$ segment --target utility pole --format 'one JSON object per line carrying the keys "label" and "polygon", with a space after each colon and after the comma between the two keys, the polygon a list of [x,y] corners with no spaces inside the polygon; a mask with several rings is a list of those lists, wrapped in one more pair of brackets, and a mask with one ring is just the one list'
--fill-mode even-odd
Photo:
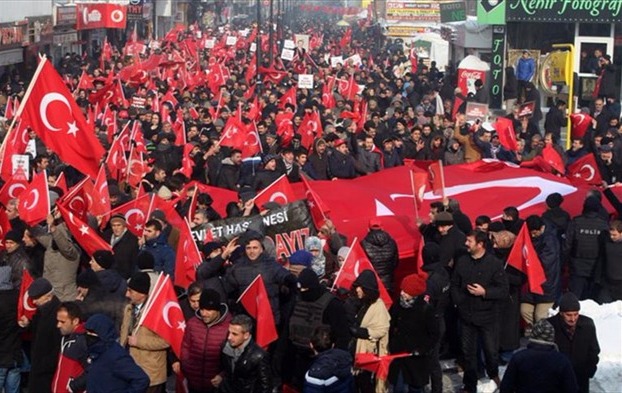
{"label": "utility pole", "polygon": [[257,31],[256,40],[256,46],[255,50],[256,56],[256,70],[257,68],[256,77],[256,81],[255,90],[257,94],[260,94],[262,89],[262,83],[260,69],[262,52],[261,54],[261,3],[260,5],[261,0],[255,0],[256,4]]}

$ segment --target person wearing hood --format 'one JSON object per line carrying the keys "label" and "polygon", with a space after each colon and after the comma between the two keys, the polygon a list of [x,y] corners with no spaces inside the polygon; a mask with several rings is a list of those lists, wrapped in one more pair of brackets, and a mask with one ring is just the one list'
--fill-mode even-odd
{"label": "person wearing hood", "polygon": [[88,346],[88,353],[86,389],[89,393],[114,393],[118,392],[131,393],[143,393],[149,388],[149,377],[136,363],[126,350],[117,341],[118,337],[111,319],[102,314],[95,314],[88,319],[85,324],[86,334],[85,338]]}
{"label": "person wearing hood", "polygon": [[302,393],[351,393],[354,389],[354,381],[351,370],[353,363],[352,356],[346,351],[336,347],[331,333],[331,329],[325,326],[321,326],[316,328],[311,339],[310,345],[314,355],[313,362],[306,373]]}
{"label": "person wearing hood", "polygon": [[383,229],[382,224],[378,218],[369,221],[369,229],[367,235],[361,240],[361,245],[368,257],[375,271],[380,278],[387,291],[391,294],[393,287],[394,273],[399,261],[399,256],[397,244],[390,234]]}
{"label": "person wearing hood", "polygon": [[560,353],[555,342],[556,333],[551,323],[546,320],[540,320],[533,326],[532,333],[526,348],[515,353],[509,363],[502,380],[500,388],[501,393],[555,392],[566,393],[577,393],[578,389],[577,381],[570,362],[564,354]]}
{"label": "person wearing hood", "polygon": [[[355,317],[355,322],[350,328],[350,332],[354,340],[354,354],[365,353],[371,353],[381,356],[388,354],[390,321],[391,317],[384,303],[380,298],[376,274],[371,270],[366,269],[361,272],[352,285],[352,293],[362,304]],[[355,378],[358,390],[362,393],[381,393],[386,391],[385,381],[375,380],[371,372],[360,369],[355,369]]]}
{"label": "person wearing hood", "polygon": [[312,259],[309,267],[313,270],[322,282],[327,283],[333,275],[339,270],[334,255],[323,250],[320,237],[310,236],[305,239],[305,250],[312,254]]}
{"label": "person wearing hood", "polygon": [[325,140],[321,138],[317,138],[314,142],[313,148],[311,153],[308,157],[308,162],[313,169],[315,176],[315,180],[328,180],[328,159],[327,144]]}
{"label": "person wearing hood", "polygon": [[182,343],[180,360],[182,373],[187,379],[189,393],[204,393],[216,391],[222,370],[219,357],[221,349],[227,338],[229,325],[232,318],[227,306],[222,300],[220,294],[212,289],[206,289],[200,295],[198,311],[187,322]]}
{"label": "person wearing hood", "polygon": [[342,302],[320,284],[318,277],[312,269],[306,268],[299,273],[298,280],[298,286],[299,292],[294,305],[291,317],[289,319],[289,341],[294,352],[296,365],[294,375],[294,384],[302,386],[303,377],[311,362],[312,353],[309,346],[315,330],[320,326],[326,326],[330,328],[335,347],[345,350],[349,347],[350,336],[344,306]]}
{"label": "person wearing hood", "polygon": [[446,150],[444,154],[444,164],[447,165],[461,164],[465,162],[464,159],[464,153],[462,148],[460,144],[457,140],[452,138],[448,142]]}
{"label": "person wearing hood", "polygon": [[402,281],[399,302],[393,304],[390,310],[391,320],[391,325],[389,333],[389,351],[393,354],[410,352],[411,356],[395,359],[390,366],[388,379],[398,392],[403,390],[405,384],[409,392],[420,392],[428,383],[430,378],[429,359],[433,355],[433,351],[440,339],[439,319],[436,315],[434,307],[430,303],[428,297],[424,296],[426,291],[426,280],[424,275],[412,274],[405,277]]}
{"label": "person wearing hood", "polygon": [[580,300],[594,298],[593,287],[595,269],[599,257],[603,251],[602,248],[609,233],[609,224],[598,215],[600,204],[596,198],[589,197],[584,201],[582,214],[573,218],[568,226],[562,252],[562,260],[569,262],[570,274],[569,291],[575,293]]}
{"label": "person wearing hood", "polygon": [[283,173],[277,170],[277,160],[278,156],[271,154],[266,154],[262,159],[262,168],[256,175],[252,185],[252,190],[257,191],[262,190],[270,185],[280,177]]}
{"label": "person wearing hood", "polygon": [[149,252],[154,258],[154,270],[157,272],[162,272],[171,276],[172,280],[174,277],[174,271],[176,254],[172,247],[168,244],[167,240],[162,231],[162,224],[156,219],[151,219],[145,223],[143,238],[139,239],[139,244],[142,243],[141,252]]}
{"label": "person wearing hood", "polygon": [[115,261],[112,252],[105,250],[98,250],[94,252],[89,264],[91,268],[95,273],[104,290],[111,296],[118,298],[124,298],[127,287],[127,283],[116,270],[111,269]]}

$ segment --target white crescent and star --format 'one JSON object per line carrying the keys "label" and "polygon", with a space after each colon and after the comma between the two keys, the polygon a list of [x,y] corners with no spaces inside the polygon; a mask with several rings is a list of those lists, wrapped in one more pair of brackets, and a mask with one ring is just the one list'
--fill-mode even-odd
{"label": "white crescent and star", "polygon": [[16,183],[16,184],[11,185],[8,190],[8,193],[9,197],[14,198],[18,197],[19,196],[15,193],[17,189],[26,189],[26,187],[25,185],[20,183]]}
{"label": "white crescent and star", "polygon": [[276,192],[272,194],[269,200],[270,202],[274,202],[275,201],[279,198],[283,199],[283,200],[285,204],[289,203],[287,196],[284,193],[280,192]]}
{"label": "white crescent and star", "polygon": [[[584,180],[589,181],[593,180],[595,176],[595,170],[592,166],[588,164],[585,164],[580,168],[579,173],[576,174],[576,177],[582,177]],[[589,172],[589,176],[585,177],[584,177],[580,174],[582,173],[584,168],[588,168],[587,169]]]}
{"label": "white crescent and star", "polygon": [[29,300],[30,298],[27,291],[25,291],[24,294],[23,298],[22,303],[24,310],[29,311],[35,311],[36,309],[35,307],[31,307],[29,303]]}
{"label": "white crescent and star", "polygon": [[[181,313],[181,308],[177,302],[173,301],[170,301],[166,303],[167,304],[163,307],[162,314],[163,318],[166,325],[172,328],[173,327],[170,322],[169,315],[171,307],[172,308],[176,308],[180,310]],[[176,328],[181,330],[185,330],[185,322],[184,324],[182,320]]]}
{"label": "white crescent and star", "polygon": [[[55,127],[51,125],[47,116],[47,112],[48,106],[52,103],[57,101],[63,103],[68,109],[70,115],[72,111],[69,101],[64,95],[56,92],[50,92],[45,95],[41,101],[39,109],[41,119],[45,126],[51,131],[55,132],[60,131],[60,128]],[[68,133],[72,133],[72,126],[68,122],[69,129]],[[75,122],[73,122],[73,126],[75,129]],[[74,137],[75,135],[75,131],[73,131]]]}
{"label": "white crescent and star", "polygon": [[34,195],[33,200],[32,198],[32,203],[29,204],[27,199],[25,202],[24,205],[25,210],[29,210],[36,206],[38,204],[40,195],[39,196],[39,191],[36,189],[32,189],[28,195],[29,198],[31,196],[29,195]]}

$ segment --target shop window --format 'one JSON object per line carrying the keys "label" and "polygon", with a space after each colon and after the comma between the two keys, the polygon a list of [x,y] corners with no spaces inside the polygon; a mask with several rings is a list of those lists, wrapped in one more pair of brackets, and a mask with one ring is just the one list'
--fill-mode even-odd
{"label": "shop window", "polygon": [[587,36],[606,37],[610,37],[611,31],[611,24],[583,23],[579,23],[579,36]]}

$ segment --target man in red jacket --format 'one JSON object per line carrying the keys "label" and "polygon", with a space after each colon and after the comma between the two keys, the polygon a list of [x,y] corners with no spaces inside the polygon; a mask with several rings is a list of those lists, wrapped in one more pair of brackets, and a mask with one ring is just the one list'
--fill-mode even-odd
{"label": "man in red jacket", "polygon": [[57,308],[57,326],[62,336],[60,352],[56,371],[52,383],[52,392],[56,393],[83,392],[86,386],[86,376],[84,370],[88,353],[86,344],[84,322],[82,319],[82,313],[77,303],[73,302],[64,302]]}
{"label": "man in red jacket", "polygon": [[180,359],[182,371],[188,382],[189,393],[196,393],[215,392],[221,379],[220,351],[227,338],[229,325],[231,317],[226,304],[222,303],[220,294],[212,289],[206,289],[201,294],[199,302],[199,309],[195,316],[188,320],[183,340]]}

